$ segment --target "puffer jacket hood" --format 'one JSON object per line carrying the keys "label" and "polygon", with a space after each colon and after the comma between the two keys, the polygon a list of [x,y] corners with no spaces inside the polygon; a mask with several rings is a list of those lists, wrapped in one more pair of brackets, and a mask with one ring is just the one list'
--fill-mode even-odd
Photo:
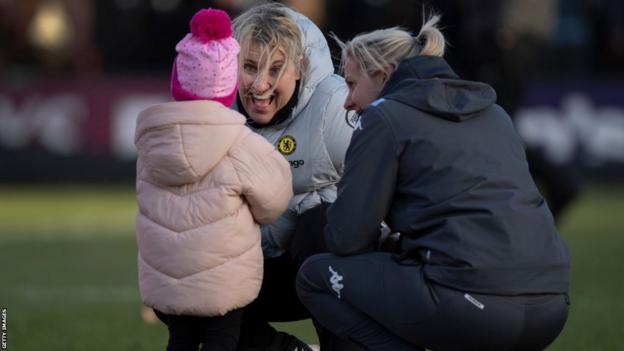
{"label": "puffer jacket hood", "polygon": [[246,127],[244,117],[216,102],[208,101],[187,101],[160,104],[142,111],[138,117],[135,139],[138,153],[137,168],[137,196],[138,210],[136,221],[138,256],[139,290],[143,303],[164,313],[179,315],[216,316],[247,305],[256,298],[262,282],[263,264],[259,224],[271,223],[283,213],[292,194],[290,166],[287,161],[264,139]]}
{"label": "puffer jacket hood", "polygon": [[[319,85],[325,81],[334,74],[334,68],[329,47],[324,35],[316,25],[309,19],[305,16],[289,8],[283,7],[286,14],[293,19],[300,29],[302,37],[302,44],[307,61],[306,67],[307,71],[302,74],[301,84],[298,88],[299,94],[296,101],[289,116],[282,121],[271,125],[272,129],[283,129],[301,114],[308,105]],[[235,111],[243,109],[236,100],[232,107]]]}
{"label": "puffer jacket hood", "polygon": [[[227,109],[217,102],[201,101],[187,101],[181,102],[162,104],[151,107],[142,112],[135,134],[135,142],[149,152],[142,155],[143,166],[158,183],[169,186],[180,185],[195,182],[206,174],[221,160],[231,147],[245,122],[244,117],[235,111]],[[149,132],[149,137],[143,138]]]}
{"label": "puffer jacket hood", "polygon": [[312,97],[318,85],[326,78],[334,73],[333,64],[328,44],[323,34],[315,24],[305,16],[286,7],[285,10],[288,14],[298,25],[302,35],[302,44],[304,49],[304,53],[308,61],[307,67],[307,71],[302,77],[302,84],[299,90],[299,95],[297,103],[289,117],[273,128],[279,129],[288,124],[301,113]]}
{"label": "puffer jacket hood", "polygon": [[489,85],[479,82],[460,80],[443,58],[431,56],[417,56],[403,61],[389,79],[380,95],[384,98],[398,101],[434,116],[457,122],[461,122],[469,119],[493,105],[496,101],[496,93]]}

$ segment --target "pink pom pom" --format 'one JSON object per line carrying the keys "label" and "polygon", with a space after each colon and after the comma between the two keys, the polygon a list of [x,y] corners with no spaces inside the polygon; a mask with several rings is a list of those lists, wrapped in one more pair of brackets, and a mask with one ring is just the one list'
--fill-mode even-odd
{"label": "pink pom pom", "polygon": [[230,18],[226,12],[218,9],[202,9],[194,15],[191,21],[191,31],[194,36],[198,38],[201,42],[206,43],[212,40],[217,40],[226,38],[232,36],[232,27]]}

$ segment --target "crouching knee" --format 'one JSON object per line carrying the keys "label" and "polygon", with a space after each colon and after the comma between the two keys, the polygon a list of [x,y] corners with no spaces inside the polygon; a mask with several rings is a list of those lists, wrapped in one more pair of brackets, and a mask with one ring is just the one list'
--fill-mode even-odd
{"label": "crouching knee", "polygon": [[327,269],[330,260],[336,256],[326,253],[314,255],[305,260],[298,271],[296,279],[296,289],[300,299],[305,304],[307,299],[309,299],[311,294],[317,293],[323,290],[323,282],[326,278],[324,273]]}

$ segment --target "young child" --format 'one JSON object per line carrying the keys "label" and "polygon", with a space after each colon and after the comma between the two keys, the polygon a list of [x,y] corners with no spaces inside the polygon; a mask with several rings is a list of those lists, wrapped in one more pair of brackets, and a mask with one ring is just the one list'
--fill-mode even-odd
{"label": "young child", "polygon": [[259,224],[272,222],[284,211],[292,194],[290,166],[272,145],[246,127],[244,116],[229,109],[237,92],[237,54],[240,46],[232,36],[231,21],[227,14],[219,9],[200,10],[191,20],[191,31],[176,47],[177,55],[173,67],[171,87],[175,102],[163,103],[146,109],[138,115],[135,142],[138,151],[137,172],[137,191],[138,211],[136,223],[140,296],[146,305],[154,308],[170,330],[167,350],[198,350],[200,343],[203,350],[236,350],[243,308],[256,298],[262,282],[263,268]]}

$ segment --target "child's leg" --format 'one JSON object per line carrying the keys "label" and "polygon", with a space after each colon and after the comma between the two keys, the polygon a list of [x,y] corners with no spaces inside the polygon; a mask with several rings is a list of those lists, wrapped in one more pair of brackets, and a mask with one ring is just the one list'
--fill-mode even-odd
{"label": "child's leg", "polygon": [[167,324],[169,332],[169,339],[167,347],[167,351],[197,351],[199,347],[200,337],[198,328],[201,321],[199,317],[189,316],[166,315]]}
{"label": "child's leg", "polygon": [[202,345],[201,350],[234,351],[237,349],[239,339],[243,313],[242,309],[227,312],[224,316],[206,317],[202,317],[198,329]]}

